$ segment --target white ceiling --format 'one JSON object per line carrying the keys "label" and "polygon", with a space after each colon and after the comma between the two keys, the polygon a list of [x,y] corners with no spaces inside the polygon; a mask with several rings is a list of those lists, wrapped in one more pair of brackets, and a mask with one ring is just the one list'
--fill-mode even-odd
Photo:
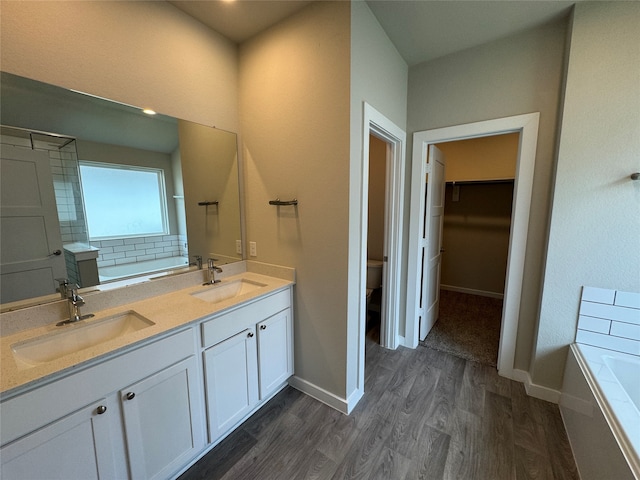
{"label": "white ceiling", "polygon": [[[499,0],[495,1],[477,0],[466,1],[452,0],[365,0],[389,37],[405,60],[410,66],[505,37],[543,24],[568,14],[575,1],[555,0]],[[232,2],[219,0],[175,0],[168,2],[235,42],[240,43],[308,5],[310,0],[237,0]]]}

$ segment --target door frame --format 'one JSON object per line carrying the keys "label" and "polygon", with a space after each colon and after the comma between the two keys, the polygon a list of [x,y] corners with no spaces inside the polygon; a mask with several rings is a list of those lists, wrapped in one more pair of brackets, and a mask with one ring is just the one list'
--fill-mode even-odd
{"label": "door frame", "polygon": [[424,201],[426,166],[426,155],[429,145],[438,143],[510,133],[520,132],[518,155],[516,166],[509,246],[497,367],[500,375],[510,378],[514,378],[514,365],[520,306],[533,183],[539,119],[539,112],[416,132],[413,136],[413,151],[412,160],[407,283],[407,317],[405,333],[405,345],[415,349],[418,344],[417,292],[420,287],[420,271],[418,267],[419,237],[423,221],[420,214],[424,208]]}
{"label": "door frame", "polygon": [[366,281],[367,259],[368,205],[369,194],[368,189],[369,167],[369,139],[370,133],[388,144],[387,157],[385,199],[385,253],[389,260],[383,264],[383,303],[385,309],[381,313],[381,346],[395,350],[400,343],[398,325],[399,321],[400,301],[401,268],[403,237],[402,218],[404,206],[405,178],[405,158],[406,132],[399,127],[369,104],[364,101],[363,143],[362,154],[362,189],[361,218],[360,295],[359,336],[359,378],[364,382],[364,358],[366,327]]}

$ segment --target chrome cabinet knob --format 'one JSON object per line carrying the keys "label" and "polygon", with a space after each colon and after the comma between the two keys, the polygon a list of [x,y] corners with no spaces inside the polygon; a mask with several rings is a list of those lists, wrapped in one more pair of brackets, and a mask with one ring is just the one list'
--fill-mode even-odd
{"label": "chrome cabinet knob", "polygon": [[128,392],[125,397],[126,397],[127,400],[131,400],[135,398],[135,393],[133,392]]}
{"label": "chrome cabinet knob", "polygon": [[247,335],[248,338],[252,338],[254,335],[254,333],[253,332],[249,332]]}
{"label": "chrome cabinet knob", "polygon": [[103,405],[101,405],[97,407],[96,412],[98,415],[102,415],[103,414],[107,411],[107,407]]}
{"label": "chrome cabinet knob", "polygon": [[266,330],[267,326],[265,325],[261,325],[260,328],[260,330]]}

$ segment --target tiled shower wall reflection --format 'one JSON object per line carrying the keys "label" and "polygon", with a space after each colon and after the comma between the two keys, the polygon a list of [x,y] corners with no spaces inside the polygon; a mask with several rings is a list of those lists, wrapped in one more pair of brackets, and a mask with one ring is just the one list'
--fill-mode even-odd
{"label": "tiled shower wall reflection", "polygon": [[58,151],[49,150],[49,154],[53,177],[55,194],[63,244],[78,242],[88,244],[88,234],[81,192],[77,154],[75,141]]}
{"label": "tiled shower wall reflection", "polygon": [[[75,140],[62,147],[59,138],[50,143],[45,140],[33,140],[33,145],[30,138],[3,134],[0,139],[1,143],[30,149],[47,151],[50,161],[62,240],[63,244],[77,242],[88,243],[88,232],[81,194],[77,154]],[[45,136],[39,135],[40,139]]]}

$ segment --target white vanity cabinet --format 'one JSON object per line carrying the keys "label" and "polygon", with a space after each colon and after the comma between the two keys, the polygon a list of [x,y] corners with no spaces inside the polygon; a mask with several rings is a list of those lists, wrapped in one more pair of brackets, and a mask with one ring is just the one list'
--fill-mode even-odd
{"label": "white vanity cabinet", "polygon": [[131,477],[135,479],[164,479],[177,471],[204,448],[204,438],[201,425],[204,421],[200,399],[200,388],[192,388],[200,383],[195,355],[190,357],[174,365],[123,389],[118,393],[122,404],[123,420]]}
{"label": "white vanity cabinet", "polygon": [[111,410],[107,405],[107,399],[98,399],[97,401],[27,435],[1,449],[2,464],[1,479],[76,479],[125,478],[127,474],[125,463],[118,464],[112,446],[111,425],[106,411]]}
{"label": "white vanity cabinet", "polygon": [[262,400],[267,398],[285,382],[293,373],[293,341],[292,337],[293,327],[291,309],[287,308],[259,323],[257,327],[260,398]]}
{"label": "white vanity cabinet", "polygon": [[3,401],[0,405],[2,479],[6,480],[14,478],[80,479],[105,478],[166,478],[178,471],[205,447],[204,411],[193,327],[134,350]]}
{"label": "white vanity cabinet", "polygon": [[205,383],[210,442],[215,442],[250,414],[254,409],[267,400],[281,388],[293,373],[293,355],[291,301],[291,289],[286,289],[204,322],[202,328],[204,355]]}
{"label": "white vanity cabinet", "polygon": [[204,351],[205,371],[205,381],[207,392],[207,402],[209,418],[209,424],[211,440],[218,438],[246,416],[256,405],[258,401],[258,378],[256,341],[254,329],[250,327]]}

